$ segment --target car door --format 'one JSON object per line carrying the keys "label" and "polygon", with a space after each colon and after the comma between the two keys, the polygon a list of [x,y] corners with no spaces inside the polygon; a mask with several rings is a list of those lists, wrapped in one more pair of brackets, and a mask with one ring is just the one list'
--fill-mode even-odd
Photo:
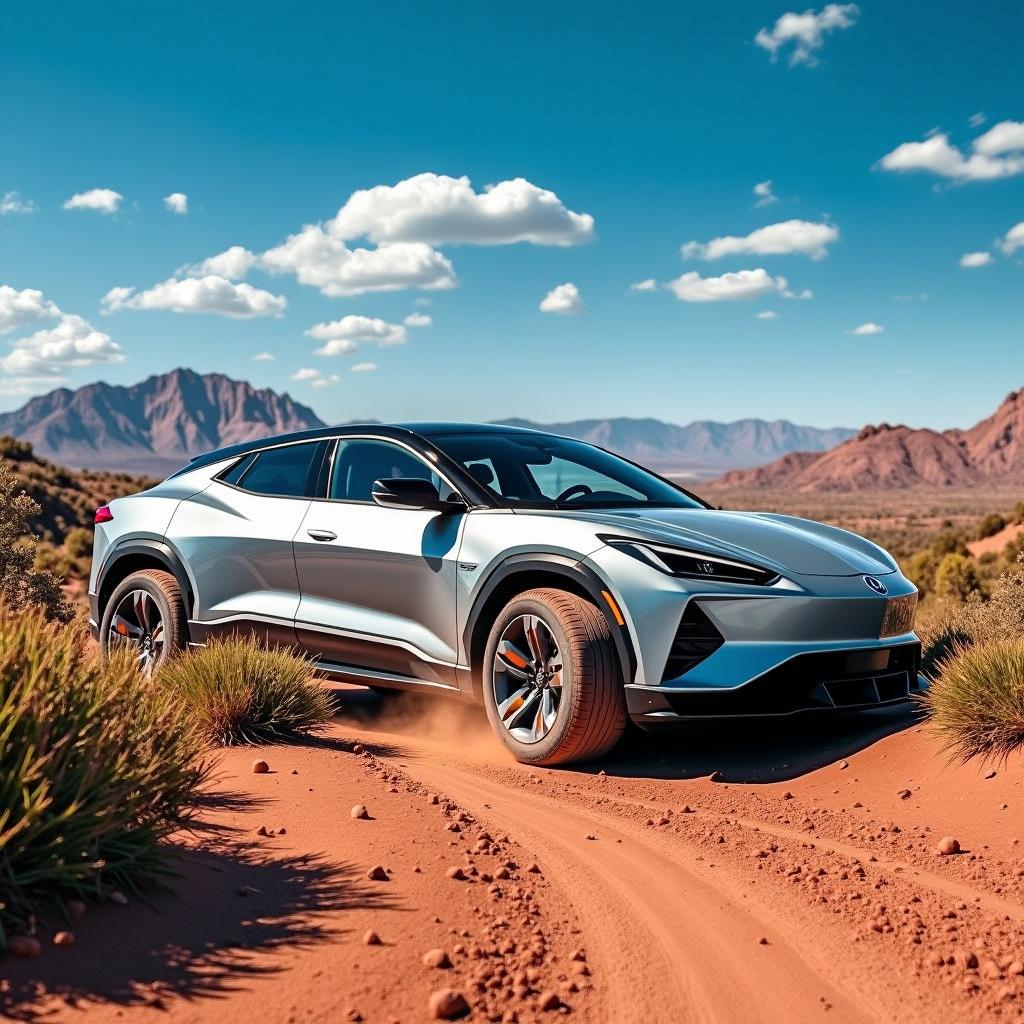
{"label": "car door", "polygon": [[326,468],[327,440],[277,446],[247,455],[228,468],[201,493],[180,504],[166,534],[189,567],[195,591],[191,633],[196,641],[220,633],[246,632],[291,646],[295,643],[294,620],[299,605],[299,589],[292,544],[318,485],[318,478]]}
{"label": "car door", "polygon": [[415,477],[431,479],[444,496],[455,490],[413,450],[398,442],[372,437],[350,437],[337,440],[326,499],[312,501],[295,537],[294,550],[301,594],[295,626],[299,642],[314,658],[358,676],[365,669],[370,679],[379,674],[393,683],[456,685],[457,650],[456,599],[457,558],[465,514],[383,507],[371,500],[371,486],[376,479]]}

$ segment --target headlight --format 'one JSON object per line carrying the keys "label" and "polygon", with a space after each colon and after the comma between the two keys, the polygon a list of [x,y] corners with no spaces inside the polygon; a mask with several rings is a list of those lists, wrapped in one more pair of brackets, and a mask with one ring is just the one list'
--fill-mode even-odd
{"label": "headlight", "polygon": [[772,570],[700,552],[618,537],[601,537],[605,543],[650,565],[659,570],[675,577],[755,585],[769,585],[779,579],[779,574]]}

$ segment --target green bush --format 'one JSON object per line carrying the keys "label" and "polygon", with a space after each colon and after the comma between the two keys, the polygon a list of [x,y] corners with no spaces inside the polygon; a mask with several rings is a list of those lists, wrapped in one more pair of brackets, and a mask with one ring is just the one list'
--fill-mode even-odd
{"label": "green bush", "polygon": [[37,540],[30,527],[30,520],[39,515],[41,508],[21,487],[5,465],[0,462],[0,598],[13,608],[35,605],[42,607],[49,617],[65,622],[70,621],[75,612],[63,597],[60,578],[52,572],[35,569]]}
{"label": "green bush", "polygon": [[160,683],[179,698],[199,730],[211,742],[227,745],[292,739],[321,729],[332,715],[332,699],[315,678],[311,661],[287,650],[267,646],[247,638],[228,638],[194,650],[168,662],[159,673]]}
{"label": "green bush", "polygon": [[941,665],[939,675],[922,699],[932,714],[934,726],[945,739],[947,749],[964,761],[976,756],[1003,759],[1024,745],[1024,639],[1019,634],[967,647],[956,645]]}
{"label": "green bush", "polygon": [[85,558],[91,556],[93,545],[93,535],[91,531],[83,527],[72,527],[64,537],[64,548],[67,554],[73,559]]}
{"label": "green bush", "polygon": [[980,582],[976,568],[970,558],[956,553],[945,554],[939,563],[935,575],[935,593],[937,597],[965,601],[971,594],[980,591]]}
{"label": "green bush", "polygon": [[997,513],[990,513],[982,519],[976,531],[976,539],[981,540],[989,537],[1003,530],[1007,524],[1003,516]]}
{"label": "green bush", "polygon": [[0,949],[10,931],[33,931],[39,913],[49,907],[60,910],[69,898],[100,898],[113,889],[132,891],[158,880],[167,869],[169,849],[163,840],[189,816],[208,770],[202,759],[203,744],[173,695],[140,677],[128,656],[116,657],[101,666],[81,626],[48,622],[41,607],[27,610],[19,606],[16,613],[0,609]]}

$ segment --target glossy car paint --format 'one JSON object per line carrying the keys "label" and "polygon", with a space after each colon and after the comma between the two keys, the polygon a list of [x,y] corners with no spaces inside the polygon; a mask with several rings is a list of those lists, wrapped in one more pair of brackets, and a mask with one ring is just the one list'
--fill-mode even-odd
{"label": "glossy car paint", "polygon": [[[193,643],[217,631],[245,628],[301,645],[332,675],[400,686],[472,690],[467,628],[495,576],[517,559],[555,559],[565,573],[577,573],[615,628],[620,629],[599,593],[607,591],[624,617],[623,640],[634,655],[624,685],[679,693],[736,690],[798,655],[821,651],[881,650],[915,642],[914,633],[879,637],[888,598],[916,592],[888,554],[867,540],[829,526],[783,516],[701,509],[603,510],[531,510],[485,507],[469,495],[469,509],[456,513],[381,507],[375,503],[256,495],[215,479],[239,457],[234,454],[175,476],[147,492],[110,503],[115,519],[97,527],[94,569],[90,585],[94,621],[99,621],[101,583],[124,543],[146,541],[164,544],[180,562],[192,593],[189,621]],[[658,543],[753,563],[780,574],[767,586],[675,578],[607,543],[608,536]],[[696,600],[726,641],[718,650],[679,679],[662,680],[679,621],[688,602]],[[429,469],[437,471],[437,456],[414,433],[401,443],[419,451]],[[869,575],[885,582],[886,596],[876,594],[864,581]],[[450,480],[457,489],[469,490],[466,480]]]}

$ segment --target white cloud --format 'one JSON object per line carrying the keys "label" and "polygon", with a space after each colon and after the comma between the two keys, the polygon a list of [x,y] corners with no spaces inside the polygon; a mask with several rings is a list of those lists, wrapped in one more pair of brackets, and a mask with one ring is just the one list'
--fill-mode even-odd
{"label": "white cloud", "polygon": [[275,355],[269,352],[260,352],[252,357],[252,361],[265,362],[273,361],[277,358]]}
{"label": "white cloud", "polygon": [[682,255],[687,258],[699,258],[709,261],[740,254],[771,255],[802,254],[818,261],[827,255],[827,247],[839,239],[839,228],[827,223],[816,223],[795,219],[761,227],[746,236],[726,236],[715,238],[704,244],[694,241],[688,242],[682,246]]}
{"label": "white cloud", "polygon": [[747,301],[773,293],[790,295],[786,278],[770,276],[762,267],[757,269],[726,273],[718,277],[703,278],[698,271],[689,272],[668,283],[667,287],[683,302]]}
{"label": "white cloud", "polygon": [[232,280],[242,280],[260,261],[260,256],[240,245],[235,245],[222,252],[206,259],[199,263],[181,268],[177,273],[181,275],[200,277],[210,275],[222,277]]}
{"label": "white cloud", "polygon": [[773,61],[777,58],[779,51],[792,43],[793,47],[790,57],[790,65],[804,64],[812,67],[818,63],[816,52],[822,47],[825,35],[838,29],[846,29],[855,24],[860,12],[856,4],[843,4],[829,3],[819,12],[809,9],[803,13],[787,12],[780,16],[770,30],[765,28],[760,29],[755,37],[755,43],[771,53]]}
{"label": "white cloud", "polygon": [[1009,256],[1018,250],[1024,247],[1024,220],[1011,228],[1006,234],[999,244],[1002,251],[1005,255]]}
{"label": "white cloud", "polygon": [[124,357],[120,347],[106,334],[96,329],[79,315],[63,314],[55,327],[40,330],[29,336],[12,342],[12,351],[0,361],[0,370],[13,375],[41,378],[59,378],[62,371],[67,368],[122,361]]}
{"label": "white cloud", "polygon": [[658,286],[655,279],[649,278],[630,284],[630,291],[635,292],[651,292],[656,291]]}
{"label": "white cloud", "polygon": [[373,372],[378,369],[378,365],[372,362],[361,362],[352,365],[350,368],[351,372]]}
{"label": "white cloud", "polygon": [[861,336],[876,335],[881,333],[885,330],[882,326],[872,322],[868,322],[858,326],[850,331],[851,334]]}
{"label": "white cloud", "polygon": [[23,200],[19,192],[11,190],[0,196],[0,216],[11,214],[25,214],[34,212],[35,208],[35,203],[31,200]]}
{"label": "white cloud", "polygon": [[331,235],[343,239],[365,237],[379,244],[393,242],[418,242],[430,244],[463,243],[494,245],[527,242],[540,245],[570,246],[590,241],[594,236],[594,217],[568,210],[556,194],[519,177],[488,186],[477,194],[467,176],[458,178],[426,172],[389,186],[383,185],[354,192],[327,227]]}
{"label": "white cloud", "polygon": [[959,264],[962,268],[976,268],[985,266],[989,264],[993,261],[991,254],[986,251],[978,251],[964,254],[960,259]]}
{"label": "white cloud", "polygon": [[778,313],[772,310],[763,310],[755,314],[756,318],[763,320],[773,320],[778,318]]}
{"label": "white cloud", "polygon": [[754,207],[761,207],[771,205],[778,202],[778,198],[773,191],[773,184],[771,180],[768,180],[758,183],[752,188],[757,200]]}
{"label": "white cloud", "polygon": [[968,122],[971,127],[979,127],[985,123],[987,119],[986,115],[982,112],[977,112],[969,117]]}
{"label": "white cloud", "polygon": [[51,301],[46,299],[41,291],[34,289],[18,290],[8,285],[0,285],[0,334],[5,334],[41,320],[54,319],[61,315],[60,309]]}
{"label": "white cloud", "polygon": [[414,312],[406,317],[403,322],[406,326],[415,328],[431,326],[432,322],[431,316],[422,313]]}
{"label": "white cloud", "polygon": [[323,374],[320,370],[308,368],[301,368],[291,375],[290,379],[300,383],[307,383],[316,388],[322,388],[331,386],[337,383],[340,379],[340,375],[335,373],[327,375]]}
{"label": "white cloud", "polygon": [[552,289],[540,302],[539,308],[542,312],[564,314],[577,314],[583,311],[584,305],[576,284],[566,282]]}
{"label": "white cloud", "polygon": [[244,283],[237,284],[215,274],[199,278],[171,278],[145,291],[137,293],[134,288],[118,287],[112,289],[103,297],[102,304],[106,313],[122,310],[162,310],[180,313],[210,313],[237,319],[246,319],[267,316],[281,316],[287,305],[286,299]]}
{"label": "white cloud", "polygon": [[63,205],[64,209],[70,210],[81,209],[92,210],[106,214],[113,214],[117,212],[124,196],[108,188],[95,188],[72,196]]}
{"label": "white cloud", "polygon": [[387,322],[381,319],[349,314],[339,320],[317,324],[304,333],[308,336],[324,342],[323,346],[315,351],[316,355],[327,356],[349,355],[356,351],[357,345],[362,342],[371,342],[383,347],[404,344],[408,338],[405,326]]}
{"label": "white cloud", "polygon": [[417,242],[382,245],[375,249],[349,249],[344,242],[327,234],[317,225],[307,225],[301,231],[262,255],[261,265],[273,272],[294,274],[300,283],[316,287],[330,297],[349,297],[371,292],[385,292],[413,288],[429,290],[454,288],[457,284],[453,267],[448,259],[425,243]]}
{"label": "white cloud", "polygon": [[903,143],[884,156],[878,163],[882,169],[896,172],[923,171],[958,182],[993,180],[1015,176],[1024,173],[1024,122],[1003,121],[974,140],[970,151],[966,154],[951,143],[947,133],[938,132],[922,141]]}
{"label": "white cloud", "polygon": [[186,194],[178,192],[174,192],[164,197],[163,201],[166,209],[171,212],[178,214],[186,214],[188,211],[188,198]]}

